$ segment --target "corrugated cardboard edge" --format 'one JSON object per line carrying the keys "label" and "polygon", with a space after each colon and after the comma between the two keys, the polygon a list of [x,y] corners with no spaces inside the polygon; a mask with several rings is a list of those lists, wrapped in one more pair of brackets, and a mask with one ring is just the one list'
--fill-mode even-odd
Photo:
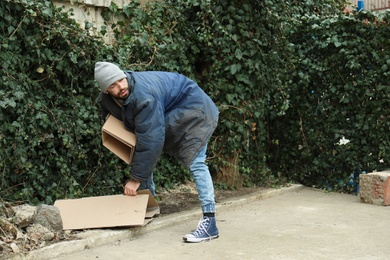
{"label": "corrugated cardboard edge", "polygon": [[117,139],[126,144],[129,146],[135,146],[136,142],[136,138],[135,134],[127,130],[124,125],[123,122],[111,115],[109,115],[106,120],[106,121],[103,126],[102,131],[108,133],[113,136]]}
{"label": "corrugated cardboard edge", "polygon": [[[127,195],[115,195],[92,197],[88,197],[76,199],[62,200],[57,200],[53,205],[60,209],[60,213],[64,226],[63,230],[70,230],[93,229],[98,228],[121,227],[144,226],[153,220],[156,215],[160,212],[158,203],[151,194],[149,190],[143,190],[138,192],[139,195],[130,199],[134,202],[139,204],[134,208],[126,208],[126,210],[118,210],[118,204],[116,204],[115,213],[118,215],[110,215],[110,204],[103,205],[103,208],[107,210],[100,214],[98,213],[91,214],[89,211],[85,212],[82,211],[89,207],[93,207],[94,203],[99,202],[100,198],[107,203],[107,199],[116,200],[115,202],[126,200]],[[106,217],[110,218],[109,222],[105,219],[96,222],[97,215],[103,215],[107,213]],[[88,203],[86,208],[79,208],[86,205],[84,204]],[[127,216],[132,216],[136,219],[127,218]],[[128,214],[120,216],[120,215],[126,213]]]}
{"label": "corrugated cardboard edge", "polygon": [[145,190],[137,191],[137,194],[148,194],[149,196],[147,207],[147,212],[146,210],[145,218],[148,219],[152,218],[157,215],[160,214],[160,210],[159,205],[155,199],[152,195],[150,191],[149,189]]}
{"label": "corrugated cardboard edge", "polygon": [[130,164],[132,160],[135,148],[136,142],[136,138],[135,134],[127,130],[124,125],[123,122],[111,115],[109,115],[106,120],[102,128],[102,132],[101,136],[103,145],[125,162],[128,164]]}

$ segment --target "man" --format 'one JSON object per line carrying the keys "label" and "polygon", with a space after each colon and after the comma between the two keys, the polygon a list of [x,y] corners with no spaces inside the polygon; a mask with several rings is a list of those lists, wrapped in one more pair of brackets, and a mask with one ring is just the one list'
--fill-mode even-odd
{"label": "man", "polygon": [[136,196],[138,187],[149,188],[154,195],[153,170],[162,152],[169,154],[181,162],[191,173],[196,184],[203,214],[195,231],[184,236],[183,240],[187,242],[200,242],[217,238],[219,234],[215,217],[215,204],[213,183],[208,167],[205,162],[207,145],[208,141],[217,125],[219,112],[215,104],[195,82],[180,74],[168,72],[147,71],[141,72],[124,71],[114,64],[106,62],[96,62],[95,67],[95,78],[101,91],[99,99],[104,116],[111,114],[124,122],[126,128],[135,133],[137,140],[130,173],[130,179],[125,186],[124,191],[126,195]]}

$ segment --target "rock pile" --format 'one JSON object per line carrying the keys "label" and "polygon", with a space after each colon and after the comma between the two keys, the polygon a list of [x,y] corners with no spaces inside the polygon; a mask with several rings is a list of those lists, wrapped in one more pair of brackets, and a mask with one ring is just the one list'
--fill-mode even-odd
{"label": "rock pile", "polygon": [[0,199],[0,257],[11,254],[26,253],[30,251],[47,245],[61,239],[62,236],[63,238],[62,221],[58,208],[49,205],[31,206],[26,204],[13,206],[9,203],[5,202]]}

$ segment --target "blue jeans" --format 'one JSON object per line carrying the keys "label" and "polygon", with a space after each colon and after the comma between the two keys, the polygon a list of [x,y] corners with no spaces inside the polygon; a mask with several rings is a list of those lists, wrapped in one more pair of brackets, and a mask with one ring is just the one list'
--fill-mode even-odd
{"label": "blue jeans", "polygon": [[199,200],[200,200],[203,213],[215,213],[216,209],[215,204],[214,191],[213,182],[210,174],[209,169],[205,161],[206,157],[207,143],[200,151],[192,163],[190,167],[190,172],[192,175],[195,182],[198,193]]}
{"label": "blue jeans", "polygon": [[153,178],[153,173],[152,173],[149,178],[148,180],[142,181],[139,187],[139,190],[149,189],[153,197],[154,195],[155,197],[155,186]]}
{"label": "blue jeans", "polygon": [[[192,163],[190,167],[190,172],[192,175],[195,182],[198,193],[198,195],[203,213],[215,213],[216,209],[215,204],[214,191],[213,182],[210,174],[209,169],[205,162],[206,158],[207,143],[200,151]],[[149,179],[141,182],[139,189],[141,190],[145,189],[149,189],[154,197],[155,195],[155,185],[153,179],[153,172]]]}

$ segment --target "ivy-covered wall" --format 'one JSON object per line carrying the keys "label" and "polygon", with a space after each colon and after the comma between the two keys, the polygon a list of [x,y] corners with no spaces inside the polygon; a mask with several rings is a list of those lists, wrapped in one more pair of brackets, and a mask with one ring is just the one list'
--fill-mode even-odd
{"label": "ivy-covered wall", "polygon": [[294,69],[291,73],[290,84],[290,108],[284,116],[273,122],[274,131],[270,131],[269,164],[274,171],[279,171],[306,185],[351,192],[357,192],[358,174],[389,169],[390,161],[390,40],[388,36],[390,32],[390,12],[382,13],[360,12],[359,14],[322,16],[302,16],[297,20],[291,20],[291,26],[288,34],[291,50],[294,54]]}
{"label": "ivy-covered wall", "polygon": [[[316,187],[348,190],[341,182],[355,172],[389,168],[389,72],[388,14],[381,16],[367,12],[343,15],[345,1],[236,1],[180,0],[149,3],[142,7],[137,0],[122,8],[112,4],[101,14],[105,22],[96,32],[92,23],[82,26],[54,7],[51,1],[43,0],[36,1],[19,0],[0,2],[0,78],[0,118],[3,123],[0,128],[0,196],[7,200],[22,200],[34,203],[52,203],[55,199],[120,193],[129,168],[101,145],[100,132],[102,120],[95,99],[99,91],[93,79],[93,64],[99,60],[112,61],[127,69],[140,70],[163,70],[180,72],[193,79],[215,100],[221,112],[219,125],[209,144],[208,161],[217,187],[240,187],[244,185],[282,185],[294,180]],[[163,157],[154,173],[158,188],[169,187],[191,177],[171,158]],[[116,41],[108,45],[103,40],[110,29]],[[343,136],[351,142],[345,145],[337,144]],[[366,44],[363,39],[371,39]]]}

